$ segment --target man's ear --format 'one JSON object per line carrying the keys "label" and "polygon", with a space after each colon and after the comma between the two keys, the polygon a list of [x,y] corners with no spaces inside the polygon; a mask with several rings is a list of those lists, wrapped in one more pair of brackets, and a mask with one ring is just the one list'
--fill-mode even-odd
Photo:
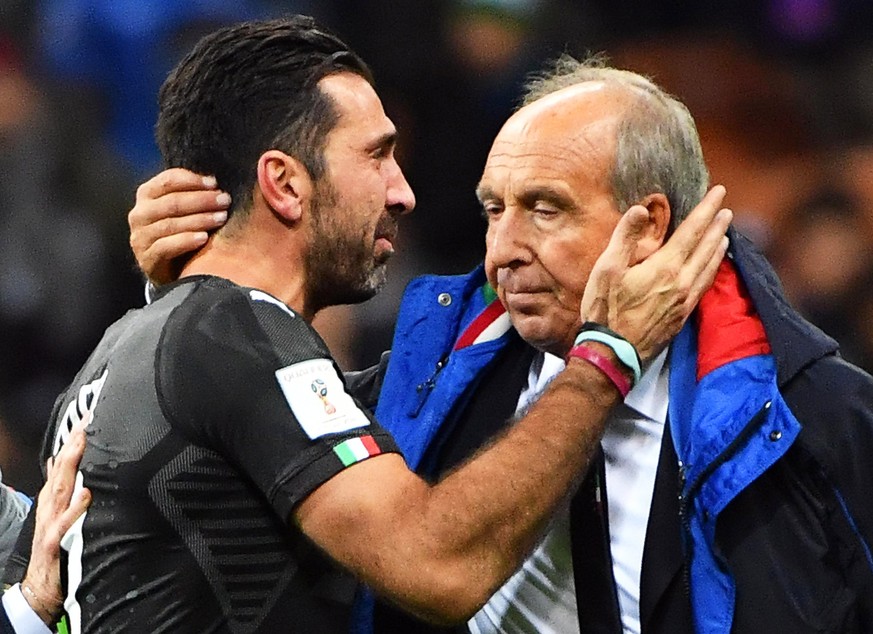
{"label": "man's ear", "polygon": [[660,193],[655,193],[646,196],[636,204],[645,207],[648,212],[648,222],[642,232],[635,251],[633,265],[644,260],[661,247],[667,236],[671,218],[671,211],[670,204],[666,196]]}
{"label": "man's ear", "polygon": [[304,209],[311,199],[313,188],[313,183],[309,172],[300,161],[278,150],[269,150],[260,156],[257,166],[257,178],[258,186],[266,204],[279,216],[287,222],[296,222],[300,220]]}

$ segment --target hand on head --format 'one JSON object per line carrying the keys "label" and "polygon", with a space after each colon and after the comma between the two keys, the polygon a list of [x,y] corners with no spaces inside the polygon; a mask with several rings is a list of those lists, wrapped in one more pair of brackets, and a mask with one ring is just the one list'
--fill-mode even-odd
{"label": "hand on head", "polygon": [[210,232],[220,227],[225,223],[231,200],[229,195],[218,190],[215,179],[210,176],[202,176],[181,168],[174,168],[163,171],[141,185],[137,191],[135,205],[128,215],[130,231],[130,243],[138,265],[150,281],[158,285],[174,281],[178,276],[178,267],[173,264],[176,258],[200,248],[207,242]]}
{"label": "hand on head", "polygon": [[645,226],[647,215],[644,207],[633,207],[625,213],[616,228],[607,248],[597,260],[586,287],[581,306],[581,320],[601,323],[622,335],[635,345],[644,362],[653,358],[675,337],[703,295],[710,287],[728,246],[725,234],[732,218],[731,210],[720,208],[726,192],[723,186],[714,186],[662,247],[639,264],[632,265],[638,234]]}

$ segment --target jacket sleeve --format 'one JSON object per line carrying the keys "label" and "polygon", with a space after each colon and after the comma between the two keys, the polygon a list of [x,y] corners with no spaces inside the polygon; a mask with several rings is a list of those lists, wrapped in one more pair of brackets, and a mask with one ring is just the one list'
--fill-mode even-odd
{"label": "jacket sleeve", "polygon": [[15,634],[51,634],[52,630],[48,628],[27,602],[22,593],[20,586],[16,585],[6,591],[2,596],[0,603],[0,634],[10,633]]}
{"label": "jacket sleeve", "polygon": [[15,634],[14,628],[11,623],[4,607],[0,612],[0,634]]}
{"label": "jacket sleeve", "polygon": [[6,562],[13,551],[24,521],[33,502],[4,484],[0,482],[0,561]]}

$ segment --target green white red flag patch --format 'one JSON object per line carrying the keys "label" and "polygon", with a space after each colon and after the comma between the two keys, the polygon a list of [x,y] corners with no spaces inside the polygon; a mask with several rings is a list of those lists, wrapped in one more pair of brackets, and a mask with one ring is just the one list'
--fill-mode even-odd
{"label": "green white red flag patch", "polygon": [[372,436],[368,435],[349,439],[335,446],[333,450],[346,467],[371,457],[382,453]]}

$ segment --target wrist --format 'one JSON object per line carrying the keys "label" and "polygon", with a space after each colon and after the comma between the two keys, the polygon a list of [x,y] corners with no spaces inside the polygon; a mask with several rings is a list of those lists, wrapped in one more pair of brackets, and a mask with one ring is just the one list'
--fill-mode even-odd
{"label": "wrist", "polygon": [[609,328],[598,323],[587,321],[580,327],[573,346],[588,342],[591,343],[595,342],[609,348],[620,365],[620,369],[629,373],[631,380],[631,389],[641,380],[642,368],[640,356],[634,345],[622,336]]}
{"label": "wrist", "polygon": [[567,355],[566,359],[567,365],[575,358],[596,368],[607,382],[616,390],[621,398],[625,398],[633,386],[633,373],[619,361],[612,348],[606,345],[591,341],[584,341],[581,343],[573,346]]}
{"label": "wrist", "polygon": [[29,606],[46,625],[51,626],[56,622],[63,608],[63,598],[56,593],[52,592],[48,592],[43,588],[25,578],[20,584],[22,594]]}

